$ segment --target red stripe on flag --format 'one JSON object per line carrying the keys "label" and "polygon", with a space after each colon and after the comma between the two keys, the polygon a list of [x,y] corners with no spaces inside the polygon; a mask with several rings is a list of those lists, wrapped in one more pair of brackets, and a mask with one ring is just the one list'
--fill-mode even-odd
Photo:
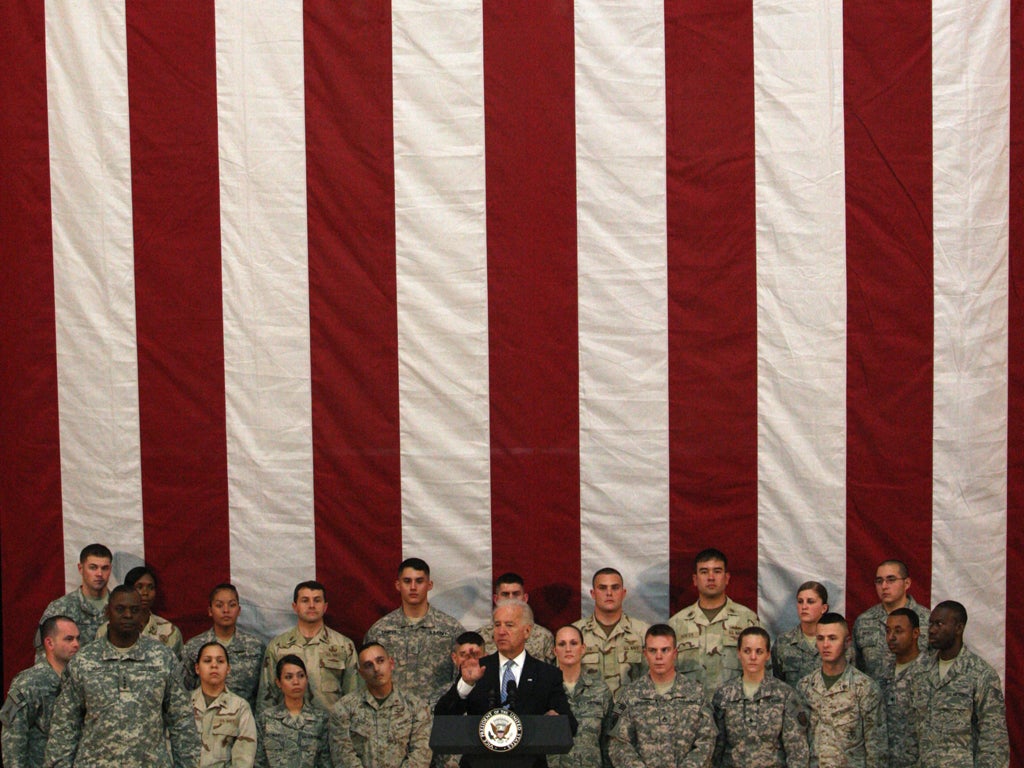
{"label": "red stripe on flag", "polygon": [[510,570],[522,573],[540,622],[553,626],[578,619],[581,609],[579,592],[580,550],[579,390],[575,167],[574,36],[572,4],[514,3],[486,0],[483,7],[487,222],[492,525],[492,556],[495,575]]}
{"label": "red stripe on flag", "polygon": [[177,622],[186,638],[208,627],[206,609],[208,588],[230,576],[220,240],[215,32],[213,4],[199,4],[187,15],[174,5],[151,0],[126,5],[138,361],[143,519],[146,561],[156,569],[163,587],[157,610]]}
{"label": "red stripe on flag", "polygon": [[693,557],[704,547],[716,547],[728,554],[732,576],[730,597],[753,608],[757,601],[757,449],[756,274],[753,16],[750,2],[707,0],[692,2],[671,0],[665,4],[668,194],[670,504],[671,608],[673,612],[695,600],[691,579]]}
{"label": "red stripe on flag", "polygon": [[1021,754],[1024,749],[1024,666],[1019,662],[1024,654],[1024,603],[1018,597],[1024,589],[1024,0],[1013,0],[1011,6],[1010,165],[1009,204],[1009,350],[1007,520],[1007,543],[1006,690],[1007,718],[1013,754],[1011,761],[1015,767],[1023,764]]}
{"label": "red stripe on flag", "polygon": [[359,600],[341,602],[331,624],[356,638],[395,604],[392,575],[401,559],[401,520],[395,240],[394,158],[392,126],[391,9],[387,0],[377,3],[307,3],[304,11],[307,166],[315,519],[317,574],[330,590],[344,583],[346,594],[359,595]]}
{"label": "red stripe on flag", "polygon": [[45,54],[44,2],[38,1],[0,3],[0,27],[3,31],[0,58],[4,81],[0,94],[0,276],[4,297],[0,304],[0,438],[0,555],[2,562],[3,689],[15,674],[32,663],[32,641],[37,621],[49,601],[64,593],[61,484],[57,395],[56,348]]}
{"label": "red stripe on flag", "polygon": [[847,561],[846,610],[851,619],[878,601],[873,585],[874,565],[892,557],[907,562],[913,581],[912,594],[921,604],[929,605],[931,579],[933,328],[931,9],[928,3],[900,0],[887,3],[844,3],[844,88],[847,249]]}

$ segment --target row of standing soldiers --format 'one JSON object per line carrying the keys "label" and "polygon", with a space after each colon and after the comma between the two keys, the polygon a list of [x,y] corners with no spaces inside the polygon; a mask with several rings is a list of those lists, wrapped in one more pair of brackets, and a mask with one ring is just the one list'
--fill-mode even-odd
{"label": "row of standing soldiers", "polygon": [[[755,613],[726,597],[729,575],[726,555],[707,549],[695,558],[693,579],[699,600],[654,628],[623,612],[626,588],[616,569],[600,569],[592,579],[593,614],[553,633],[536,624],[526,633],[525,651],[561,669],[569,704],[580,726],[572,753],[548,758],[551,765],[578,766],[767,765],[949,766],[1009,764],[1005,712],[999,679],[991,667],[961,644],[967,612],[957,603],[943,603],[931,612],[912,600],[907,566],[893,559],[877,566],[875,582],[880,602],[859,617],[851,632],[842,617],[828,613],[828,594],[819,582],[806,582],[797,591],[798,625],[771,642],[761,626]],[[456,620],[429,604],[430,576],[428,564],[414,557],[401,563],[395,585],[402,604],[369,628],[361,651],[386,657],[365,675],[354,642],[324,625],[327,591],[319,582],[299,583],[292,596],[297,625],[264,646],[260,639],[238,629],[239,599],[231,584],[217,585],[210,594],[211,628],[185,644],[175,626],[150,610],[156,595],[156,574],[145,565],[128,573],[124,581],[138,592],[140,634],[170,649],[179,666],[175,676],[193,696],[189,716],[207,744],[202,724],[239,717],[237,702],[231,712],[198,695],[206,688],[197,660],[216,641],[231,661],[225,687],[250,711],[254,760],[267,760],[265,745],[294,741],[294,748],[269,765],[330,765],[328,727],[347,731],[352,754],[336,754],[338,765],[458,764],[452,756],[430,755],[426,742],[430,708],[451,688],[468,658],[478,660],[496,649],[493,623],[468,634]],[[52,708],[61,677],[46,659],[16,678],[0,716],[5,766],[40,765]],[[76,621],[82,641],[108,635],[106,599],[112,557],[103,545],[89,545],[80,558],[83,586],[50,604],[43,617],[66,616]],[[280,661],[301,660],[305,708],[289,712]],[[521,576],[506,573],[495,580],[494,598],[529,601]],[[242,765],[239,761],[208,762],[240,740],[225,733],[218,743],[203,750],[204,765]],[[50,752],[80,757],[84,716],[68,748]],[[103,762],[103,745],[85,744],[99,750],[93,764],[126,766],[123,750],[116,762]],[[405,740],[394,738],[396,723],[415,728]],[[388,677],[384,699],[371,693],[383,677]],[[40,759],[19,763],[19,756],[39,753]],[[284,664],[284,673],[298,677],[294,664]]]}

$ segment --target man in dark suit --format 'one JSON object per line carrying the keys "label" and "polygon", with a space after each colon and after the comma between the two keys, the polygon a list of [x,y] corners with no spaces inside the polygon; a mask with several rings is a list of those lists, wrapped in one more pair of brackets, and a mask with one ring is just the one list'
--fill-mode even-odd
{"label": "man in dark suit", "polygon": [[[498,651],[481,659],[469,658],[462,665],[459,678],[439,700],[434,710],[436,715],[482,715],[498,706],[508,706],[519,715],[568,715],[572,732],[576,732],[576,721],[571,712],[559,669],[526,654],[525,645],[533,626],[533,615],[528,603],[512,599],[498,601],[493,614],[495,644]],[[545,757],[538,757],[534,768],[546,768]],[[472,765],[464,756],[463,765]]]}

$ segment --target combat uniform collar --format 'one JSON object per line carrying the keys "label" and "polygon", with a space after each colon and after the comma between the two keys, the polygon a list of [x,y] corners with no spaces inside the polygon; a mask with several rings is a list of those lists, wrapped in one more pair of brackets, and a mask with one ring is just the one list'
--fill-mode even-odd
{"label": "combat uniform collar", "polygon": [[240,705],[241,699],[230,694],[229,690],[225,688],[208,706],[205,702],[205,696],[200,686],[191,692],[192,703],[195,708],[201,711],[206,711],[214,709],[220,710],[221,714],[230,715],[236,714],[241,709]]}
{"label": "combat uniform collar", "polygon": [[[619,620],[606,638],[610,639],[620,634],[625,634],[628,629],[632,627],[632,619],[627,613],[623,612]],[[596,633],[600,627],[602,636],[604,627],[596,618],[596,612],[586,619],[583,628],[584,630]]]}
{"label": "combat uniform collar", "polygon": [[420,626],[435,627],[435,622],[436,610],[432,604],[429,604],[426,613],[419,620],[413,619],[406,615],[401,605],[396,610],[401,616],[406,626]]}
{"label": "combat uniform collar", "polygon": [[321,628],[315,635],[308,639],[301,632],[297,624],[288,631],[287,641],[291,644],[303,645],[308,644],[319,643],[328,644],[332,642],[327,625],[324,623]]}
{"label": "combat uniform collar", "polygon": [[699,600],[684,609],[687,614],[685,618],[699,625],[706,626],[716,623],[724,622],[731,614],[735,613],[735,606],[738,605],[727,596],[725,603],[715,616],[714,620],[709,622],[704,612],[700,607]]}
{"label": "combat uniform collar", "polygon": [[670,689],[664,694],[658,694],[654,682],[648,673],[643,675],[637,685],[637,697],[643,699],[672,699],[701,700],[700,696],[693,696],[698,687],[689,681],[677,670]]}
{"label": "combat uniform collar", "polygon": [[812,683],[824,696],[830,696],[840,692],[849,690],[851,686],[851,680],[854,674],[854,665],[848,661],[846,667],[836,682],[829,688],[825,687],[822,669],[820,665],[813,675]]}
{"label": "combat uniform collar", "polygon": [[127,649],[121,649],[113,645],[107,636],[102,637],[102,645],[98,640],[88,645],[97,647],[99,659],[107,661],[116,661],[124,659],[129,659],[135,661],[141,661],[146,658],[146,643],[158,643],[158,641],[145,637],[140,634],[135,644]]}
{"label": "combat uniform collar", "polygon": [[383,699],[378,699],[368,690],[363,690],[363,702],[375,710],[382,710],[400,706],[404,700],[404,697],[400,695],[398,687],[393,682],[391,693]]}
{"label": "combat uniform collar", "polygon": [[109,599],[109,588],[98,605],[85,597],[82,586],[78,586],[73,592],[77,599],[81,608],[85,614],[92,616],[100,616],[104,614],[107,603]]}
{"label": "combat uniform collar", "polygon": [[[314,722],[316,719],[314,705],[307,701],[298,715],[293,715],[287,708],[283,702],[265,711],[264,717],[276,719],[287,727],[294,728],[301,730],[305,728],[307,724]],[[326,714],[326,710],[318,710]]]}

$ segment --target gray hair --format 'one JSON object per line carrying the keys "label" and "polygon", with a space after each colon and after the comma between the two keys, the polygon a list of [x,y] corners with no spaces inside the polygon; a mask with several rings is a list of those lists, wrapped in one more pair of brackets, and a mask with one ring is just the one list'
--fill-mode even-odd
{"label": "gray hair", "polygon": [[519,609],[523,618],[525,623],[530,626],[534,625],[534,615],[532,610],[528,603],[520,599],[508,598],[498,600],[495,604],[494,612],[503,607],[510,607]]}

